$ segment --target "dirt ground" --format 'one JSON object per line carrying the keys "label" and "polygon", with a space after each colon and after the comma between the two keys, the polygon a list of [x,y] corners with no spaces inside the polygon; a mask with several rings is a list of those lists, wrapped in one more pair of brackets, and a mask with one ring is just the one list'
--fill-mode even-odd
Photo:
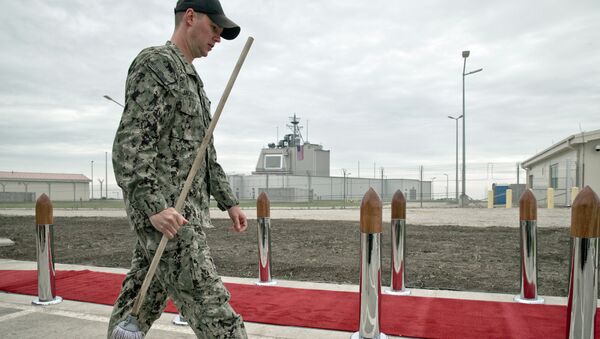
{"label": "dirt ground", "polygon": [[[519,294],[520,261],[518,228],[500,227],[420,226],[408,224],[407,228],[406,284],[410,288],[418,288],[509,293]],[[275,279],[359,284],[359,262],[360,236],[358,222],[284,219],[273,219],[272,224],[272,274]],[[135,238],[125,218],[83,217],[55,217],[54,222],[54,250],[56,263],[128,268],[131,252]],[[258,277],[258,266],[256,222],[251,220],[248,232],[240,235],[229,230],[229,220],[214,219],[215,228],[206,230],[214,260],[221,275],[239,277]],[[569,253],[570,240],[568,228],[538,228],[538,294],[543,295],[566,296],[568,287]],[[33,217],[15,216],[0,216],[0,236],[12,239],[17,245],[0,248],[0,258],[36,261],[34,226]],[[389,285],[390,273],[390,232],[389,223],[384,226],[382,253],[382,285]]]}

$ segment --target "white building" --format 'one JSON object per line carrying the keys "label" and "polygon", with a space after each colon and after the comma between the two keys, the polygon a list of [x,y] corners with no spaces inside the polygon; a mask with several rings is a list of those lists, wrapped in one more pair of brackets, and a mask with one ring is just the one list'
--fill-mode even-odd
{"label": "white building", "polygon": [[43,192],[53,201],[89,201],[89,187],[90,179],[84,175],[80,174],[42,173],[37,173],[5,171],[0,171],[0,202],[29,202],[36,201]]}
{"label": "white building", "polygon": [[553,187],[555,204],[569,206],[571,201],[571,187],[577,187],[582,188],[589,185],[597,194],[600,194],[600,129],[588,132],[578,133],[570,136],[553,145],[523,162],[522,166],[527,172],[527,186],[533,189],[538,200],[543,200],[549,187]]}
{"label": "white building", "polygon": [[261,192],[267,192],[271,201],[303,202],[315,200],[360,200],[371,186],[385,202],[390,200],[396,190],[402,191],[407,200],[432,200],[431,181],[422,181],[411,179],[378,179],[374,178],[338,177],[330,176],[330,151],[324,149],[322,145],[313,144],[303,140],[298,118],[295,114],[290,120],[291,125],[287,125],[293,132],[285,135],[277,144],[273,143],[262,149],[257,162],[256,169],[252,175],[229,175],[229,181],[234,192],[239,199],[256,199]]}

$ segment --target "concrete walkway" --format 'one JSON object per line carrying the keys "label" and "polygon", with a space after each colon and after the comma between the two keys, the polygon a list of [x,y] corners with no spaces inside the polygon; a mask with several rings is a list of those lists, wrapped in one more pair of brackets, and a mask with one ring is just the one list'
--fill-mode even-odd
{"label": "concrete walkway", "polygon": [[[59,304],[51,306],[35,306],[31,304],[33,296],[4,293],[0,291],[0,331],[2,338],[17,338],[21,339],[38,338],[106,338],[106,330],[112,307],[108,306],[66,300]],[[311,338],[334,339],[348,339],[352,333],[348,332],[268,325],[256,323],[245,323],[250,338],[275,338],[300,339]],[[413,296],[437,297],[495,301],[513,302],[513,295],[434,290],[411,289]],[[165,313],[153,326],[146,338],[196,338],[188,327],[176,326],[171,323],[175,314]],[[289,281],[278,281],[278,286],[300,288],[359,292],[359,286]],[[0,259],[0,270],[36,270],[36,262],[31,262]],[[117,273],[125,273],[125,269],[56,264],[56,270],[88,270]],[[544,296],[547,304],[566,305],[567,298]],[[255,279],[223,277],[224,282],[253,284]]]}

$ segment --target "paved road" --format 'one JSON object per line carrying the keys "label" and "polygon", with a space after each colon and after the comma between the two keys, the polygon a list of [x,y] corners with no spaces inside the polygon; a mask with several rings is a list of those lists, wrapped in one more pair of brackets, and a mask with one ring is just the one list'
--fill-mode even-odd
{"label": "paved road", "polygon": [[[501,208],[488,209],[484,208],[416,208],[408,207],[407,212],[407,223],[426,226],[445,225],[454,225],[476,227],[496,226],[513,227],[519,227],[519,208],[513,208],[509,209]],[[271,218],[286,218],[310,220],[346,220],[359,221],[360,212],[358,208],[346,209],[287,209],[273,208],[271,212]],[[553,209],[539,208],[538,213],[538,227],[570,227],[570,208],[557,208]],[[68,217],[77,216],[90,217],[94,216],[109,217],[125,217],[125,211],[120,209],[54,209],[54,216]],[[34,212],[32,209],[0,209],[0,215],[10,215],[33,216]],[[227,213],[216,209],[211,209],[212,218],[224,219],[228,218]],[[383,209],[383,220],[389,223],[391,213],[388,207]],[[256,209],[244,209],[245,212],[250,219],[256,219]]]}

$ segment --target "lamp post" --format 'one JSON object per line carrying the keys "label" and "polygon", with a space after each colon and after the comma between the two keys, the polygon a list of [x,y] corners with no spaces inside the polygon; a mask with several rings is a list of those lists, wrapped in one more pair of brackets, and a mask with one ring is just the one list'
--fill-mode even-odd
{"label": "lamp post", "polygon": [[444,173],[442,174],[446,176],[446,200],[448,200],[448,185],[449,181],[448,174]]}
{"label": "lamp post", "polygon": [[458,143],[459,145],[458,140],[459,131],[458,120],[462,118],[463,116],[461,115],[455,118],[454,117],[449,115],[448,118],[455,120],[456,124],[456,175],[455,173],[456,188],[455,192],[456,196],[456,201],[458,205],[459,203],[459,190],[458,177],[459,179],[458,172]]}
{"label": "lamp post", "polygon": [[466,59],[470,56],[470,51],[463,51],[462,56],[464,61],[463,65],[462,80],[462,108],[463,124],[463,128],[462,132],[463,134],[462,163],[462,180],[461,203],[461,207],[465,207],[466,193],[466,160],[465,137],[465,122],[466,118],[465,111],[465,76],[479,72],[483,70],[482,68],[466,73],[465,74],[466,64]]}
{"label": "lamp post", "polygon": [[[107,152],[105,152],[105,178],[106,182],[105,187],[105,194],[107,200],[108,198],[108,184],[107,167],[108,163],[107,156]],[[104,98],[115,103],[116,104],[124,108],[124,105],[118,102],[111,97],[107,95],[103,95]]]}
{"label": "lamp post", "polygon": [[103,97],[108,100],[111,101],[124,108],[124,105],[118,102],[109,96],[108,95],[104,95]]}

